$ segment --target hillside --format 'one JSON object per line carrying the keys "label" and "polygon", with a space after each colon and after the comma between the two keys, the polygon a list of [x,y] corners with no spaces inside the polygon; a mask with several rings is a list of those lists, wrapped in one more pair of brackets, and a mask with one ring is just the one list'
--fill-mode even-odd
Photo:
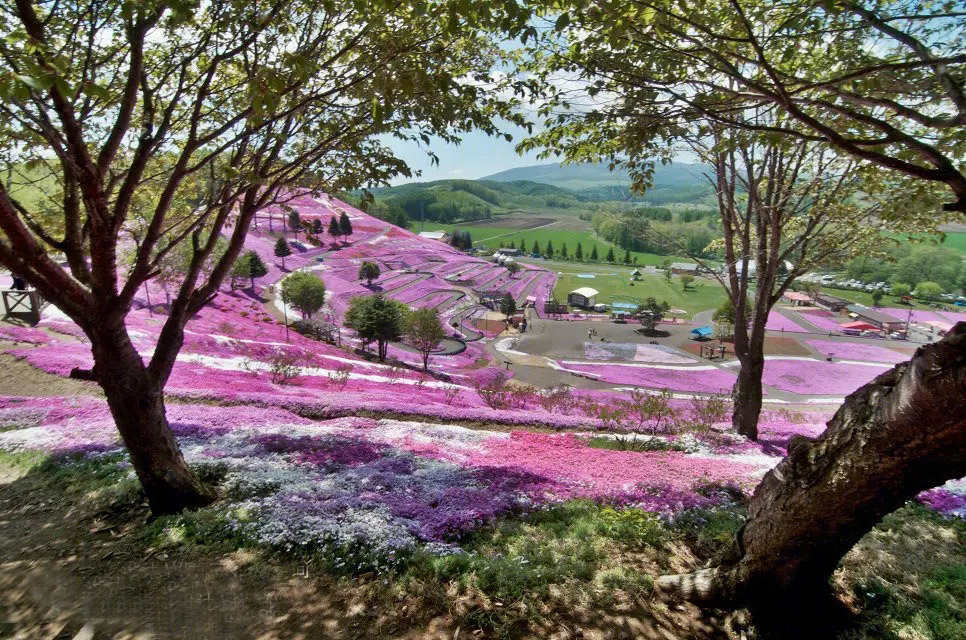
{"label": "hillside", "polygon": [[633,196],[629,191],[630,179],[626,171],[620,170],[610,171],[606,165],[585,163],[577,164],[552,163],[510,169],[480,179],[485,181],[506,182],[523,180],[547,184],[573,191],[583,200],[599,201],[631,199],[656,203],[683,202],[697,201],[711,193],[702,175],[706,167],[699,164],[678,163],[656,166],[652,186],[642,196]]}

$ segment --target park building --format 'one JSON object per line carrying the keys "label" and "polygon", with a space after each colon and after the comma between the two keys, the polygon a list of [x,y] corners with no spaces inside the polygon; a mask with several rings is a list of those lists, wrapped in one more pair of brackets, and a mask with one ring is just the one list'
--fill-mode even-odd
{"label": "park building", "polygon": [[599,292],[591,287],[582,287],[571,291],[568,295],[568,304],[578,307],[587,308],[591,308],[596,304],[596,300]]}
{"label": "park building", "polygon": [[853,304],[846,307],[848,316],[857,322],[867,323],[879,329],[888,332],[900,331],[905,328],[906,322],[902,320],[868,307]]}

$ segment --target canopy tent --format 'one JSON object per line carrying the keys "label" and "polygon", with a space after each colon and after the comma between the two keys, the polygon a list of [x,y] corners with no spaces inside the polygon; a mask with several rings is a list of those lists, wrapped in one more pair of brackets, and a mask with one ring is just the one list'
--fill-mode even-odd
{"label": "canopy tent", "polygon": [[710,337],[713,333],[713,328],[706,326],[702,327],[699,327],[691,330],[691,333],[701,338],[706,338]]}

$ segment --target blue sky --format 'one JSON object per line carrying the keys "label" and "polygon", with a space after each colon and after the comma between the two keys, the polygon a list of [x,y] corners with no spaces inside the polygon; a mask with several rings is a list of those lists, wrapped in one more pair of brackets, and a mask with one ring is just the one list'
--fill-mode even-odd
{"label": "blue sky", "polygon": [[438,155],[440,161],[438,166],[431,165],[431,161],[424,150],[414,143],[406,143],[390,138],[384,139],[385,144],[392,148],[413,170],[422,170],[423,175],[410,179],[400,177],[392,181],[393,185],[417,181],[421,182],[454,178],[475,179],[511,168],[554,162],[554,160],[538,160],[536,153],[530,153],[523,156],[518,155],[514,149],[517,143],[527,135],[526,130],[507,126],[505,130],[513,135],[513,142],[507,142],[504,138],[490,137],[480,132],[473,132],[463,136],[463,141],[459,146],[446,144],[434,139],[430,148]]}

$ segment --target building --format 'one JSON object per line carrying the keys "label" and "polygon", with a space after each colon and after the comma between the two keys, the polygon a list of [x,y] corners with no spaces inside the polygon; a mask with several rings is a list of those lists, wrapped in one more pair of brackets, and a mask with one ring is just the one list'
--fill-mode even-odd
{"label": "building", "polygon": [[685,275],[685,274],[694,276],[699,273],[699,265],[693,263],[675,262],[670,265],[671,272],[678,275]]}
{"label": "building", "polygon": [[638,269],[634,269],[630,274],[632,279],[636,281],[640,280],[642,275],[642,272]]}
{"label": "building", "polygon": [[799,292],[787,291],[783,295],[783,299],[790,304],[797,306],[805,306],[811,304],[811,297],[807,294]]}
{"label": "building", "polygon": [[582,287],[571,291],[568,295],[568,304],[579,307],[588,308],[593,307],[596,303],[596,298],[599,294],[598,290],[588,287]]}
{"label": "building", "polygon": [[447,242],[450,238],[448,234],[444,231],[440,230],[441,231],[423,231],[419,233],[419,237],[428,239],[435,240],[442,242]]}
{"label": "building", "polygon": [[906,324],[903,320],[894,317],[887,314],[865,306],[852,304],[847,306],[848,315],[855,321],[867,323],[877,328],[888,332],[899,331],[905,328]]}
{"label": "building", "polygon": [[496,250],[495,255],[500,254],[507,257],[513,256],[517,256],[521,255],[521,250],[514,248],[501,248]]}
{"label": "building", "polygon": [[834,312],[838,312],[852,304],[851,301],[835,296],[823,293],[819,293],[816,297],[815,300],[816,305]]}
{"label": "building", "polygon": [[639,304],[635,302],[621,301],[614,301],[611,305],[611,317],[614,319],[624,319],[635,315],[639,306]]}

